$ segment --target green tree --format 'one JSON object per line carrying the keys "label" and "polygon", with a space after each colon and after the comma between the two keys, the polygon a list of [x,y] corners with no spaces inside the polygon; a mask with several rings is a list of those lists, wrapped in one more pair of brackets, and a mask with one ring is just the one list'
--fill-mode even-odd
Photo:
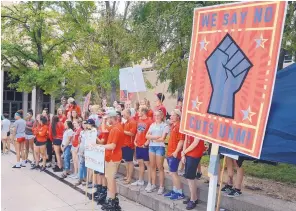
{"label": "green tree", "polygon": [[63,71],[61,68],[62,57],[66,44],[71,38],[68,34],[62,33],[59,23],[61,15],[51,2],[27,2],[25,3],[14,4],[10,6],[2,6],[2,26],[2,34],[1,57],[3,62],[2,66],[9,66],[9,73],[12,78],[18,78],[17,83],[10,85],[20,91],[31,91],[35,86],[37,93],[37,104],[36,113],[41,111],[43,91],[48,94],[53,94],[58,92],[63,79]]}

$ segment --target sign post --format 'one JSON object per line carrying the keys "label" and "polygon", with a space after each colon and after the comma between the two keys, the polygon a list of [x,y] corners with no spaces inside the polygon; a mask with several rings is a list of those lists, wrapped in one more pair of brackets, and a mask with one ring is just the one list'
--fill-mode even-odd
{"label": "sign post", "polygon": [[209,168],[210,184],[207,211],[214,211],[215,207],[219,160],[218,153],[219,145],[255,158],[260,158],[272,97],[280,47],[281,43],[287,2],[282,1],[273,1],[269,2],[243,2],[198,8],[194,12],[193,27],[190,53],[184,95],[184,104],[181,121],[181,132],[213,143]]}

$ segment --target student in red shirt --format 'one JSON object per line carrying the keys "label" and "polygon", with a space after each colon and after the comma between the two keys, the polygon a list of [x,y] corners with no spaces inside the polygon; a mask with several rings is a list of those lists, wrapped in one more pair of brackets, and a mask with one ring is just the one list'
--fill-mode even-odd
{"label": "student in red shirt", "polygon": [[53,143],[54,149],[56,156],[57,161],[57,165],[53,168],[54,172],[62,172],[63,170],[61,155],[61,145],[63,137],[64,127],[64,123],[60,121],[58,116],[53,116],[51,124],[49,128],[49,137],[50,139]]}
{"label": "student in red shirt", "polygon": [[180,132],[180,122],[181,114],[180,110],[176,109],[175,109],[171,112],[170,121],[171,119],[170,137],[168,142],[167,155],[167,160],[169,168],[170,174],[172,176],[173,180],[173,190],[163,196],[170,198],[172,200],[177,200],[182,199],[185,197],[182,190],[180,177],[179,176],[177,172],[178,172],[178,168],[181,158],[181,152],[183,148],[184,138],[185,140],[185,135],[181,133]]}
{"label": "student in red shirt", "polygon": [[58,110],[57,108],[57,113],[59,120],[60,121],[64,124],[67,119],[66,115],[65,115],[63,110],[60,108]]}
{"label": "student in red shirt", "polygon": [[123,117],[126,121],[124,124],[124,141],[122,149],[122,152],[123,160],[125,160],[126,164],[126,171],[127,173],[125,179],[125,184],[129,184],[130,183],[132,179],[133,169],[134,168],[133,161],[135,147],[134,144],[134,140],[137,130],[137,122],[131,118],[131,113],[130,109],[125,109],[123,112]]}
{"label": "student in red shirt", "polygon": [[185,173],[184,177],[187,179],[191,195],[189,200],[183,203],[187,203],[186,210],[191,210],[195,208],[198,201],[197,196],[197,189],[195,181],[196,175],[196,170],[203,154],[204,150],[205,150],[204,141],[193,137],[187,136],[184,143],[183,148],[183,150],[181,154],[182,158],[182,161],[185,165]]}
{"label": "student in red shirt", "polygon": [[147,117],[147,114],[148,110],[146,106],[142,106],[140,109],[139,118],[137,126],[137,132],[134,143],[136,147],[136,158],[139,164],[139,180],[138,180],[130,185],[137,186],[143,186],[144,184],[144,177],[145,165],[147,166],[148,176],[148,183],[152,184],[151,183],[150,169],[149,160],[149,140],[146,139],[146,135],[151,124],[152,124],[152,120],[151,119]]}
{"label": "student in red shirt", "polygon": [[119,201],[116,197],[116,192],[117,192],[115,176],[117,172],[120,163],[122,159],[122,153],[121,149],[122,145],[122,141],[124,138],[124,132],[122,124],[118,121],[117,112],[114,110],[112,110],[107,113],[108,117],[108,123],[113,126],[112,127],[110,131],[106,145],[102,145],[105,149],[105,164],[106,168],[105,175],[107,179],[108,191],[108,202],[104,207],[108,210],[116,210],[120,209],[119,205]]}
{"label": "student in red shirt", "polygon": [[[31,168],[32,169],[36,169],[40,168],[40,171],[45,171],[46,167],[46,159],[47,155],[46,150],[46,145],[48,137],[48,129],[47,120],[45,116],[41,116],[40,119],[39,126],[36,128],[34,128],[34,132],[33,132],[36,138],[36,140],[34,149],[36,161],[36,165]],[[43,161],[43,166],[41,167],[39,166],[40,154],[41,154]]]}
{"label": "student in red shirt", "polygon": [[76,111],[78,116],[80,117],[81,115],[81,109],[79,105],[77,105],[74,98],[69,98],[68,101],[69,106],[67,112],[67,116],[69,111],[70,113],[74,110]]}

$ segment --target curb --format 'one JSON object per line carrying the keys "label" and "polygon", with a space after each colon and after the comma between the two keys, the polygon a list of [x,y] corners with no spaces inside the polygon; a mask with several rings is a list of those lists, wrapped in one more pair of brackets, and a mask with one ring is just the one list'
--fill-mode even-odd
{"label": "curb", "polygon": [[[280,200],[265,196],[257,194],[252,194],[244,192],[242,196],[234,198],[230,198],[226,196],[221,193],[221,203],[220,207],[227,210],[238,211],[281,211],[285,210],[288,211],[296,211],[296,204],[286,201]],[[203,204],[207,204],[208,190],[208,185],[202,182],[203,181],[196,180],[197,185],[198,189],[198,197],[199,201]],[[154,199],[154,201],[161,200],[164,198],[154,194],[149,194],[150,199],[144,197],[146,193],[142,193],[144,192],[139,190],[143,202],[138,203],[143,203],[142,205],[146,206],[147,202],[152,203],[151,200]],[[165,190],[171,190],[173,185],[171,177],[165,172]],[[183,191],[186,196],[190,195],[189,188],[186,179],[182,177],[181,182],[183,186]],[[132,198],[136,196],[128,196],[129,191],[121,191],[120,194],[130,199],[138,202],[140,200],[137,198]],[[125,169],[124,165],[120,165],[118,173],[125,175]],[[134,168],[133,179],[138,178],[139,171],[138,168]],[[120,184],[119,180],[119,186],[125,189],[127,188],[133,191],[133,187],[132,189],[131,186],[123,187],[124,185]],[[147,182],[147,172],[145,172],[144,178]],[[156,209],[152,208],[150,209],[163,211],[165,209]],[[167,207],[165,208],[172,209]]]}

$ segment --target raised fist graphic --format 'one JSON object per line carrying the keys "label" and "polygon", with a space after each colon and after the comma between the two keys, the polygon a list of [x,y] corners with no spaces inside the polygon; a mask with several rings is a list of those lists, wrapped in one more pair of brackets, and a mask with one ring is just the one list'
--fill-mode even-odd
{"label": "raised fist graphic", "polygon": [[208,109],[208,113],[234,119],[235,94],[239,91],[242,86],[245,79],[250,69],[253,65],[252,64],[230,35],[226,33],[226,35],[206,60],[206,65],[210,80],[212,88],[212,93]]}

